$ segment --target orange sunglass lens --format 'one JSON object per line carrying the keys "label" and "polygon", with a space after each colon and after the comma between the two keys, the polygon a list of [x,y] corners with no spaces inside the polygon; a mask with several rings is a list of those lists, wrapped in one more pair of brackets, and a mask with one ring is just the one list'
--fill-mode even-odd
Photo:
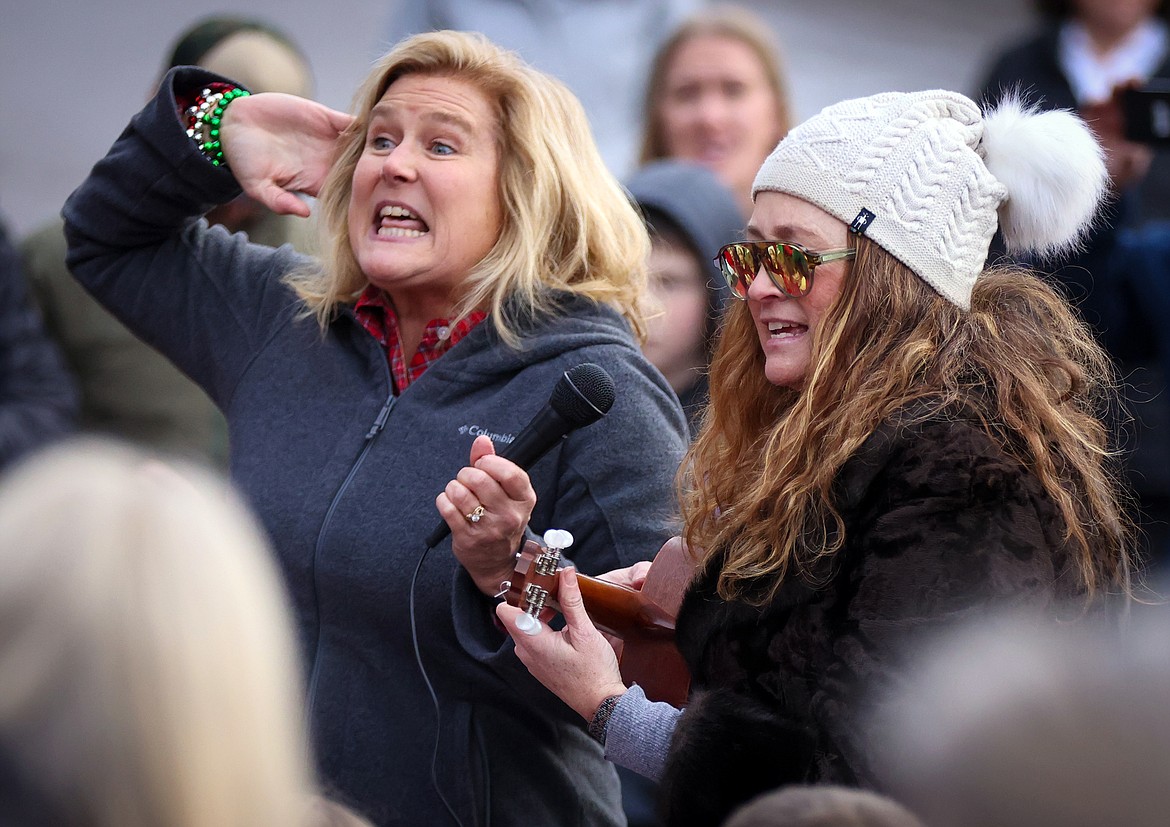
{"label": "orange sunglass lens", "polygon": [[785,244],[774,244],[767,246],[764,250],[765,263],[769,271],[781,281],[781,289],[790,296],[802,296],[808,291],[807,260],[803,251],[791,245]]}
{"label": "orange sunglass lens", "polygon": [[736,295],[742,298],[746,296],[747,290],[754,278],[758,266],[757,261],[752,249],[746,245],[740,244],[733,244],[724,248],[722,257],[724,264],[725,273],[730,276],[728,280],[729,286]]}

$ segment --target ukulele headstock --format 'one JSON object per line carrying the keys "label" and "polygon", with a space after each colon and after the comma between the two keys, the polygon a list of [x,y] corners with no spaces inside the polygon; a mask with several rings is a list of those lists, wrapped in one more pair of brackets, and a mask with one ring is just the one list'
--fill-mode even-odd
{"label": "ukulele headstock", "polygon": [[540,618],[551,613],[549,604],[556,594],[557,572],[562,568],[563,552],[573,544],[573,538],[570,532],[559,529],[550,529],[543,534],[544,546],[529,540],[517,554],[513,579],[501,584],[501,594],[509,603],[522,609],[525,614],[518,619],[518,626],[530,635],[540,632]]}

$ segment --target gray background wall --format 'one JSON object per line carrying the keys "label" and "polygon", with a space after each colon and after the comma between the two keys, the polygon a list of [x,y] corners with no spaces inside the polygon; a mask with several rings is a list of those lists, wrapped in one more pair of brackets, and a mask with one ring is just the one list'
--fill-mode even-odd
{"label": "gray background wall", "polygon": [[[197,19],[211,13],[245,13],[275,20],[302,45],[312,61],[320,100],[339,109],[347,109],[350,94],[385,44],[381,42],[389,4],[373,0],[258,0],[229,4],[192,0],[50,0],[9,4],[0,23],[0,214],[14,234],[21,235],[55,214],[66,196],[103,154],[149,92],[174,36]],[[940,87],[972,92],[989,54],[1004,43],[1022,36],[1033,21],[1030,0],[758,0],[746,3],[772,20],[784,52],[798,119],[838,99],[893,89],[907,90]]]}

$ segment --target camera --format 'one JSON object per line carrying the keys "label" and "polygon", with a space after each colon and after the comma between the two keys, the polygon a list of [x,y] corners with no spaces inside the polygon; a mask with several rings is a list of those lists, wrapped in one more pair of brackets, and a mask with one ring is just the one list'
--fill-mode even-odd
{"label": "camera", "polygon": [[1142,87],[1125,89],[1121,94],[1121,102],[1124,136],[1128,140],[1140,143],[1156,145],[1170,145],[1170,79],[1154,79]]}

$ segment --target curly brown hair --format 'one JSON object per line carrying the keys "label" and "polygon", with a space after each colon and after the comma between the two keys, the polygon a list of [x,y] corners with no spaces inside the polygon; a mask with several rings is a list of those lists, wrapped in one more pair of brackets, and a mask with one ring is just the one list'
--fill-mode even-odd
{"label": "curly brown hair", "polygon": [[765,377],[763,357],[747,304],[738,302],[729,308],[710,371],[711,410],[680,472],[680,497],[688,546],[705,550],[703,562],[723,554],[718,589],[724,599],[744,599],[748,592],[766,601],[790,572],[809,574],[813,563],[842,549],[845,525],[833,504],[832,485],[839,470],[883,421],[914,403],[922,418],[957,410],[967,411],[1013,457],[1035,474],[1061,514],[1076,555],[1075,566],[1087,593],[1125,580],[1132,527],[1123,507],[1125,496],[1102,417],[1118,400],[1112,362],[1063,296],[1036,274],[1018,267],[989,268],[976,282],[970,311],[963,311],[940,296],[897,259],[867,238],[849,237],[858,254],[848,268],[841,293],[814,334],[812,365],[803,391],[772,386]]}

